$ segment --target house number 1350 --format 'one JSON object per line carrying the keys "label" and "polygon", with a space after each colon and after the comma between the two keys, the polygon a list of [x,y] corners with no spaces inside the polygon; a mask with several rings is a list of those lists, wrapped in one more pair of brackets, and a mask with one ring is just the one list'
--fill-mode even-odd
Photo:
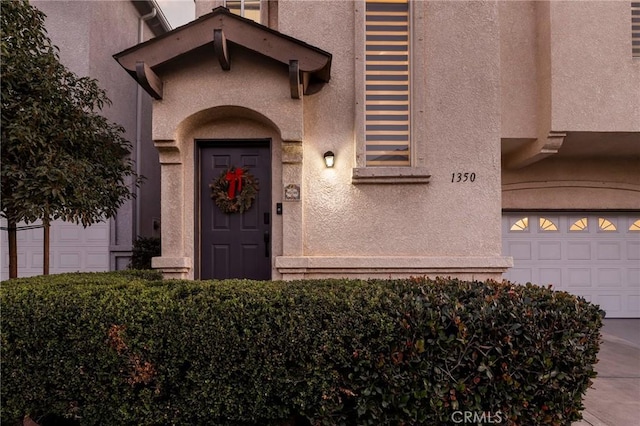
{"label": "house number 1350", "polygon": [[476,177],[476,174],[472,172],[454,172],[453,174],[452,172],[452,177],[451,182],[453,183],[474,182]]}

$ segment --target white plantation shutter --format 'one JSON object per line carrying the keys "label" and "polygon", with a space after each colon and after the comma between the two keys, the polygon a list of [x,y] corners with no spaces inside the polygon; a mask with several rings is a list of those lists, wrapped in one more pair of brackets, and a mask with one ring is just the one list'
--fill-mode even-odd
{"label": "white plantation shutter", "polygon": [[365,133],[366,149],[366,166],[410,166],[410,50],[409,7],[408,0],[366,0],[366,62],[366,103]]}
{"label": "white plantation shutter", "polygon": [[632,36],[632,57],[640,57],[640,2],[631,2],[631,14]]}

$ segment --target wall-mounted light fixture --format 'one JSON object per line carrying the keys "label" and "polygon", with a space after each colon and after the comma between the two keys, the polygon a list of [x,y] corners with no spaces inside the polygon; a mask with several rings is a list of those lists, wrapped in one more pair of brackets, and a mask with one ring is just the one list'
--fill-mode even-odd
{"label": "wall-mounted light fixture", "polygon": [[335,156],[333,152],[332,151],[328,151],[324,153],[324,158],[325,164],[327,168],[330,168],[334,166],[334,162]]}

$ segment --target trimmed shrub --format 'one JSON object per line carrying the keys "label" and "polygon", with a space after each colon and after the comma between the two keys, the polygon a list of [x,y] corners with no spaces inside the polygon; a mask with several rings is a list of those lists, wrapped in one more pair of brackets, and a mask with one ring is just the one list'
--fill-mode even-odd
{"label": "trimmed shrub", "polygon": [[138,237],[134,243],[132,249],[132,255],[129,267],[131,269],[138,269],[147,270],[151,269],[152,258],[157,257],[161,255],[161,240],[157,237]]}
{"label": "trimmed shrub", "polygon": [[49,414],[74,419],[84,425],[282,425],[294,418],[311,425],[451,425],[455,413],[470,412],[493,417],[493,422],[516,425],[568,425],[581,418],[582,398],[594,376],[603,311],[581,298],[533,285],[520,286],[507,283],[415,279],[378,281],[323,280],[291,282],[258,282],[235,280],[218,282],[164,281],[120,273],[62,275],[9,281],[2,284],[2,421],[9,424],[28,414],[37,421]]}

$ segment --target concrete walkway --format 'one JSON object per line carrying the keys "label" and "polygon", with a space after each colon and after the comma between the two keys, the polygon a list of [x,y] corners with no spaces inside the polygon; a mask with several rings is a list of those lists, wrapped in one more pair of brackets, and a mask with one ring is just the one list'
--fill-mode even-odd
{"label": "concrete walkway", "polygon": [[573,424],[581,426],[623,426],[640,424],[640,319],[605,319],[604,326],[602,331],[603,339],[598,357],[599,361],[595,368],[598,374],[591,388],[587,391],[584,402],[585,408],[582,421]]}

